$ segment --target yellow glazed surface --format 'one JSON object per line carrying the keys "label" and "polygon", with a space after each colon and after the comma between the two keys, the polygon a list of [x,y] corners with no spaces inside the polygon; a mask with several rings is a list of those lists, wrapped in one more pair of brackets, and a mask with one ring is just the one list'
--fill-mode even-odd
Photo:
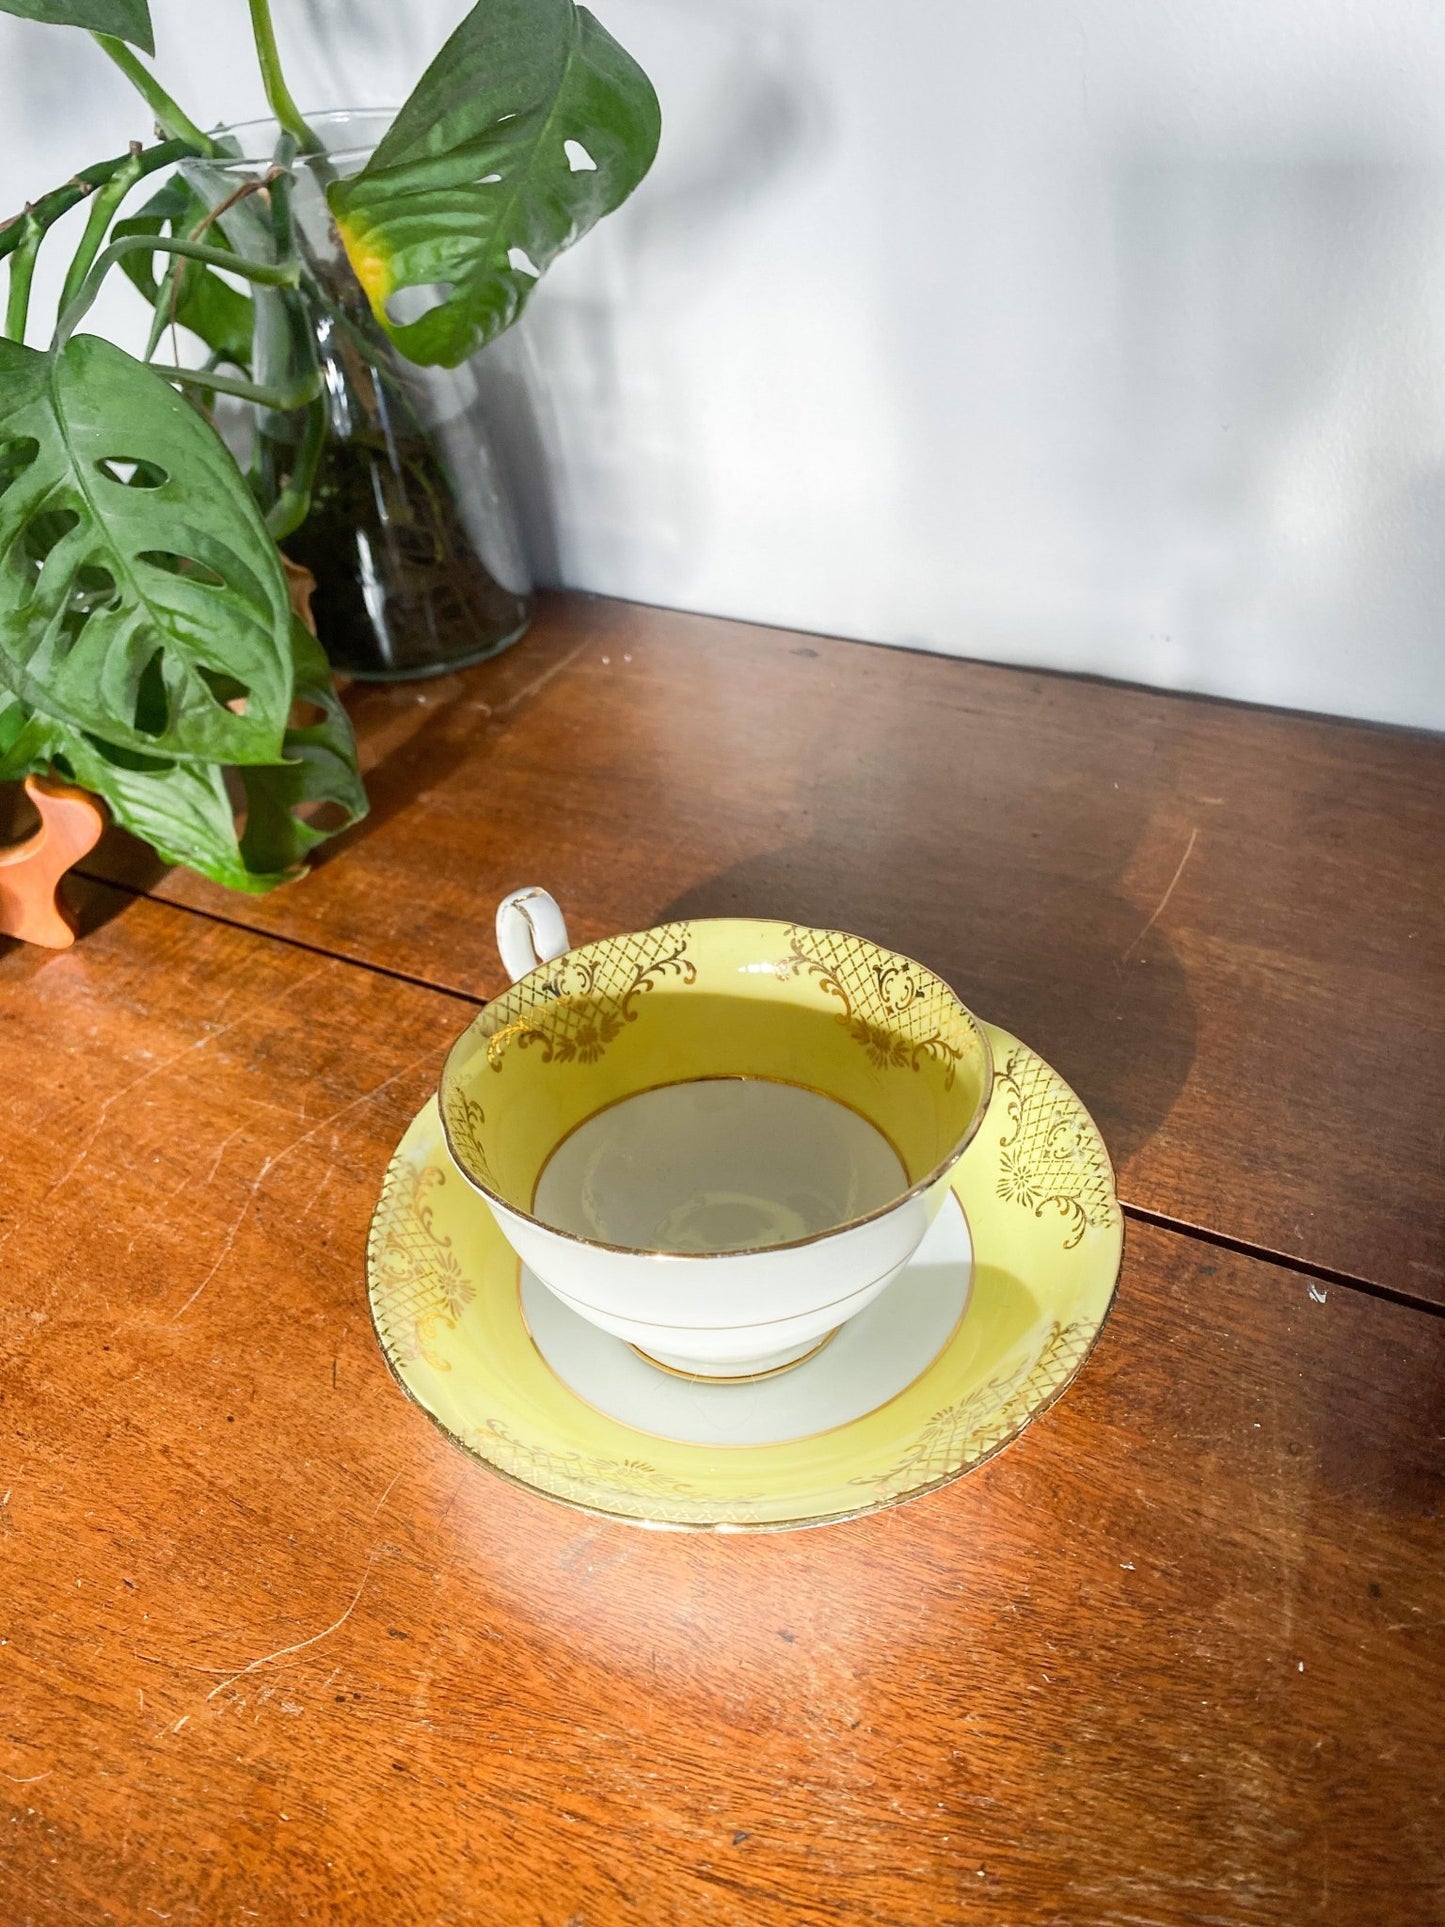
{"label": "yellow glazed surface", "polygon": [[626,1097],[664,1085],[717,1077],[766,1078],[804,1086],[851,1107],[877,1128],[898,1153],[912,1190],[923,1190],[959,1156],[983,1114],[992,1072],[983,1030],[942,981],[922,966],[854,936],[773,922],[709,920],[674,924],[589,944],[533,971],[483,1010],[452,1050],[441,1080],[441,1112],[451,1155],[481,1189],[518,1213],[529,1216],[540,1174],[556,1146],[583,1122]]}
{"label": "yellow glazed surface", "polygon": [[392,1160],[367,1249],[370,1304],[384,1356],[404,1390],[468,1453],[525,1486],[585,1510],[653,1524],[763,1530],[845,1518],[901,1501],[954,1479],[1012,1440],[1071,1380],[1098,1336],[1112,1300],[1122,1254],[1122,1222],[1106,1150],[1079,1100],[1039,1057],[1006,1033],[986,1026],[997,1069],[991,1102],[976,1140],[954,1173],[953,1186],[970,1223],[976,1259],[971,1303],[952,1338],[920,1377],[886,1404],[849,1424],[782,1445],[719,1448],[674,1442],[638,1432],[590,1407],[555,1376],[532,1342],[519,1308],[519,1264],[487,1208],[448,1158],[434,1100],[413,1122]]}

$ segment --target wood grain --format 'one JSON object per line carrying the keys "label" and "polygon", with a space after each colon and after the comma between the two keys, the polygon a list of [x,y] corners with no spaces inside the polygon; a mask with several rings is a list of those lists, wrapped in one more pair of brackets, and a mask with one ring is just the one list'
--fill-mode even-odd
{"label": "wood grain", "polygon": [[502,893],[537,881],[560,897],[578,940],[688,914],[750,913],[838,925],[890,943],[938,968],[981,1013],[1017,1032],[1059,1066],[1102,1122],[1131,1204],[1291,1257],[1445,1304],[1445,900],[1438,883],[1445,836],[1445,744],[1438,738],[1258,711],[573,597],[553,599],[527,643],[493,664],[437,682],[351,691],[370,770],[374,816],[307,881],[263,900],[237,898],[111,845],[107,873],[208,911],[477,996],[500,988],[489,923]]}
{"label": "wood grain", "polygon": [[589,1520],[509,1487],[460,1456],[392,1386],[370,1337],[361,1277],[365,1225],[388,1154],[468,1011],[454,1000],[160,906],[95,889],[88,911],[110,919],[67,954],[0,947],[0,1704],[0,1918],[10,1927],[378,1923],[394,1927],[956,1927],[961,1920],[1010,1927],[1427,1927],[1445,1882],[1440,1523],[1445,1320],[1133,1226],[1119,1301],[1095,1355],[1065,1398],[995,1462],[938,1495],[843,1527],[754,1539],[660,1535]]}

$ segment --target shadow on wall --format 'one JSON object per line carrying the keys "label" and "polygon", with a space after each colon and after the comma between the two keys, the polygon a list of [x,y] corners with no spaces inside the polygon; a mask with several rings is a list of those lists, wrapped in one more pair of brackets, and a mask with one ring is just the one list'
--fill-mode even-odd
{"label": "shadow on wall", "polygon": [[[634,328],[653,288],[682,281],[687,299],[706,299],[696,279],[698,261],[725,260],[728,232],[820,137],[820,114],[794,28],[763,11],[714,0],[690,0],[684,9],[660,0],[614,0],[604,22],[650,73],[664,101],[664,133],[658,161],[634,198],[580,243],[585,260],[557,262],[520,323],[474,360],[481,403],[514,495],[533,575],[545,587],[567,581],[568,499],[587,504],[586,522],[571,531],[573,538],[607,550],[624,570],[630,545],[687,555],[694,544],[693,480],[699,449],[686,417],[685,384],[671,374],[666,330],[644,328],[645,355],[619,352],[619,314]],[[297,51],[298,88],[334,104],[399,104],[465,9],[428,0],[407,9],[377,7],[376,0],[303,0],[308,31]],[[670,527],[645,526],[632,489],[632,450],[646,448],[653,500],[661,493],[669,503]],[[661,465],[669,486],[656,487]]]}
{"label": "shadow on wall", "polygon": [[1269,701],[1290,700],[1278,674],[1281,657],[1313,656],[1332,665],[1338,688],[1320,688],[1319,699],[1358,708],[1361,656],[1368,650],[1381,692],[1391,687],[1401,721],[1423,697],[1445,708],[1438,619],[1445,588],[1445,471],[1440,460],[1445,394],[1445,179],[1438,170],[1345,156],[1186,160],[1144,152],[1127,155],[1112,170],[1119,310],[1117,438],[1104,463],[1119,492],[1101,606],[1128,601],[1159,612],[1159,680]]}
{"label": "shadow on wall", "polygon": [[[696,478],[700,449],[669,339],[688,308],[708,299],[699,269],[725,270],[731,233],[755,214],[760,201],[826,138],[820,98],[807,79],[807,62],[794,27],[751,8],[694,0],[683,10],[651,0],[609,9],[608,23],[651,74],[664,101],[664,130],[658,160],[633,199],[583,241],[580,256],[556,263],[520,326],[488,349],[486,379],[499,387],[499,431],[516,480],[524,528],[539,582],[557,586],[569,580],[569,535],[609,554],[617,574],[627,574],[629,549],[691,557],[698,541]],[[633,488],[632,451],[645,448],[649,471],[648,502],[668,502],[668,527],[647,519]],[[567,504],[572,497],[586,504],[586,525],[570,531]],[[665,327],[646,318],[661,296],[669,318]]]}

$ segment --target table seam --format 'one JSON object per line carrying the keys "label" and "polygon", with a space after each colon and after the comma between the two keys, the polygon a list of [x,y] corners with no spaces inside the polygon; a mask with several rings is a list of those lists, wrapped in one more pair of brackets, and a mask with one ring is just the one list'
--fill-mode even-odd
{"label": "table seam", "polygon": [[[1119,1198],[1125,1218],[1188,1239],[1272,1265],[1278,1269],[1436,1317],[1445,1318],[1445,1305],[1317,1261],[1311,1261]],[[295,937],[263,929],[216,912],[158,896],[138,885],[120,882],[77,866],[71,873],[96,886],[149,902],[168,912],[197,918],[259,938],[447,998],[475,1010],[483,1007],[490,999]]]}

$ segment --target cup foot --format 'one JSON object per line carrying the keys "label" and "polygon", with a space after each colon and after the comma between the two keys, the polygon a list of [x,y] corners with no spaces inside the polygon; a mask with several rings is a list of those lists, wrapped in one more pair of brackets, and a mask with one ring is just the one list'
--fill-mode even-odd
{"label": "cup foot", "polygon": [[730,1369],[711,1371],[700,1369],[695,1362],[664,1354],[650,1353],[635,1345],[628,1346],[645,1363],[671,1376],[707,1384],[750,1384],[781,1375],[810,1360],[833,1341],[841,1327],[836,1327],[820,1339],[767,1356],[738,1370],[735,1363]]}

